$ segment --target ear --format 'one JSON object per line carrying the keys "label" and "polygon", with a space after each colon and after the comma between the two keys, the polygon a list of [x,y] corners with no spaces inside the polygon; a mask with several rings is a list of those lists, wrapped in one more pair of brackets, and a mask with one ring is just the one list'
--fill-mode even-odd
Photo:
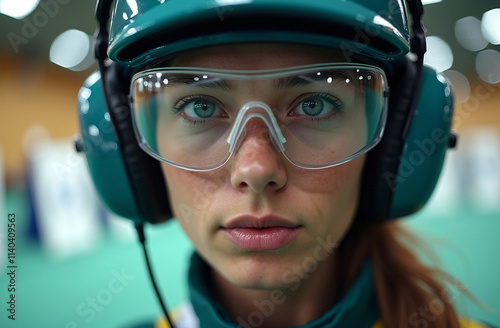
{"label": "ear", "polygon": [[[85,82],[78,94],[78,114],[81,131],[81,138],[77,143],[77,149],[85,153],[91,177],[98,193],[105,206],[119,216],[127,218],[137,222],[145,221],[143,212],[135,194],[136,192],[130,177],[127,171],[122,152],[107,108],[100,72],[94,72]],[[168,199],[162,199],[162,203],[167,203]],[[151,222],[154,220],[145,218]],[[149,204],[142,204],[143,207]]]}
{"label": "ear", "polygon": [[451,127],[453,112],[453,97],[451,87],[445,78],[429,67],[423,67],[422,77],[419,95],[408,132],[404,144],[398,171],[396,176],[387,173],[384,177],[389,184],[390,179],[396,179],[391,203],[389,211],[388,218],[396,218],[412,214],[424,206],[430,197],[435,187],[442,169],[446,151],[450,146],[455,147],[456,137],[451,131]]}

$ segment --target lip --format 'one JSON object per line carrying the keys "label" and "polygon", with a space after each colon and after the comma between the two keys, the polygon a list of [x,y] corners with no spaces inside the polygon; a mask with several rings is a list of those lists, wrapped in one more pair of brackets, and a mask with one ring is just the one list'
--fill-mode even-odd
{"label": "lip", "polygon": [[284,219],[274,216],[257,217],[253,216],[242,216],[230,221],[224,226],[220,228],[222,231],[231,242],[240,248],[251,251],[257,251],[276,250],[285,246],[293,240],[301,230],[302,226]]}

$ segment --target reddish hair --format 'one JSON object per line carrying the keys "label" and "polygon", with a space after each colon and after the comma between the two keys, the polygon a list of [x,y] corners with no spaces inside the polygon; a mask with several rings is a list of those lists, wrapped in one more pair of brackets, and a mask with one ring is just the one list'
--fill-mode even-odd
{"label": "reddish hair", "polygon": [[[417,238],[402,227],[397,221],[393,221],[371,226],[365,226],[351,232],[347,237],[339,250],[339,266],[344,268],[339,272],[343,290],[346,291],[356,277],[362,264],[367,258],[371,260],[375,290],[383,328],[425,327],[432,328],[444,327],[451,328],[460,328],[458,316],[449,297],[444,282],[452,282],[451,277],[439,269],[434,269],[424,265],[406,243],[413,245],[422,245]],[[433,311],[427,315],[422,315],[422,311],[429,311],[429,308]],[[468,293],[463,287],[459,286],[459,289]]]}

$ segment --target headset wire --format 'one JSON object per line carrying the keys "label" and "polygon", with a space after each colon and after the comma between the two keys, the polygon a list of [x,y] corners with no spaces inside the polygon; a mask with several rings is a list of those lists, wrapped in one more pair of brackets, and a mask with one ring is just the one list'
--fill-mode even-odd
{"label": "headset wire", "polygon": [[146,239],[144,231],[144,223],[136,223],[136,229],[138,234],[139,240],[142,246],[143,251],[150,278],[152,284],[156,294],[162,310],[166,320],[171,328],[176,328],[168,313],[167,307],[162,297],[159,289],[156,282],[149,257],[146,245]]}

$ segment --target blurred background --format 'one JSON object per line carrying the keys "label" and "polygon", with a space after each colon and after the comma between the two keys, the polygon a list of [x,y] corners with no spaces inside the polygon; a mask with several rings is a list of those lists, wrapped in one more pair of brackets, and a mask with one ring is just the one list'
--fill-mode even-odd
{"label": "blurred background", "polygon": [[[76,97],[83,82],[96,68],[92,53],[95,1],[59,0],[0,0],[0,174],[0,305],[0,327],[125,327],[156,318],[160,311],[150,285],[140,249],[130,223],[110,215],[99,202],[89,179],[85,160],[74,151],[72,139],[78,132]],[[500,325],[500,4],[498,0],[444,0],[426,2],[424,22],[428,32],[426,63],[444,74],[453,84],[456,96],[454,128],[460,132],[459,147],[449,153],[436,192],[424,210],[405,220],[405,224],[433,246],[439,264],[468,287],[479,300],[496,311],[477,304],[450,288],[453,301],[463,315]],[[172,221],[160,226],[148,227],[149,248],[162,291],[170,306],[174,307],[186,300],[185,273],[191,247],[176,223]],[[7,265],[16,265],[16,321],[7,320],[9,304]],[[10,212],[16,219],[15,260],[8,257],[7,225]]]}

